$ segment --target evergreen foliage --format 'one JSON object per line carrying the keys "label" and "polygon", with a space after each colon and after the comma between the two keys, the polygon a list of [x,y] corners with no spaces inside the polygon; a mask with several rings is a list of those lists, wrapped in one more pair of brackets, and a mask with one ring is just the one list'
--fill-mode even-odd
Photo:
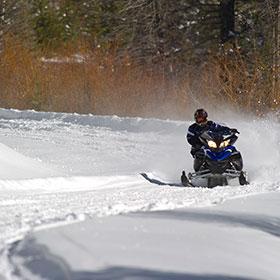
{"label": "evergreen foliage", "polygon": [[132,56],[139,58],[145,63],[152,64],[168,60],[175,60],[176,64],[194,62],[210,53],[219,51],[225,43],[237,41],[247,54],[256,51],[267,54],[273,46],[271,41],[273,30],[277,16],[278,0],[178,0],[174,1],[164,0],[20,0],[10,0],[5,2],[5,23],[2,27],[5,33],[11,33],[19,35],[26,34],[31,35],[35,44],[39,47],[58,48],[62,42],[85,38],[95,45],[107,45],[113,42],[117,42],[120,53],[129,51]]}

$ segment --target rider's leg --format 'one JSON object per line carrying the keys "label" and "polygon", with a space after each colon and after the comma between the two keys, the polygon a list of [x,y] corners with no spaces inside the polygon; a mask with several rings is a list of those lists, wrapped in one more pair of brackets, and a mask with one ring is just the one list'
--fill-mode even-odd
{"label": "rider's leg", "polygon": [[204,162],[205,156],[204,151],[202,150],[200,150],[195,154],[194,159],[194,166],[193,166],[195,171],[197,172],[202,166]]}
{"label": "rider's leg", "polygon": [[243,160],[241,155],[240,152],[239,153],[236,149],[232,154],[231,157],[231,161],[234,166],[237,169],[235,170],[241,171],[243,168]]}

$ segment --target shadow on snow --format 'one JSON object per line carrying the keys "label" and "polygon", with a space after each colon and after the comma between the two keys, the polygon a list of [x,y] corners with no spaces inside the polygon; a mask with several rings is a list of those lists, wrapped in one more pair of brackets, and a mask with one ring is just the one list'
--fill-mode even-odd
{"label": "shadow on snow", "polygon": [[202,275],[196,274],[185,273],[167,272],[141,268],[116,266],[108,266],[107,268],[96,271],[73,271],[69,265],[61,258],[51,253],[47,247],[37,243],[35,239],[29,236],[23,240],[12,244],[9,255],[10,261],[14,268],[14,274],[20,278],[25,279],[35,276],[39,279],[64,280],[137,280],[196,280],[258,280],[250,278],[222,275],[206,274]]}
{"label": "shadow on snow", "polygon": [[215,223],[226,224],[232,226],[243,226],[263,231],[277,237],[280,237],[280,218],[275,216],[258,215],[239,213],[233,213],[213,210],[210,212],[206,210],[196,210],[189,209],[177,211],[175,210],[169,211],[157,211],[146,213],[141,213],[141,212],[130,214],[133,215],[137,215],[141,216],[145,215],[149,215],[149,218],[161,218],[166,219],[166,218],[206,223]]}
{"label": "shadow on snow", "polygon": [[181,184],[177,183],[169,183],[161,181],[157,179],[151,178],[147,175],[149,174],[144,173],[140,173],[141,176],[145,179],[151,183],[156,184],[162,186],[170,186],[181,187],[185,187]]}

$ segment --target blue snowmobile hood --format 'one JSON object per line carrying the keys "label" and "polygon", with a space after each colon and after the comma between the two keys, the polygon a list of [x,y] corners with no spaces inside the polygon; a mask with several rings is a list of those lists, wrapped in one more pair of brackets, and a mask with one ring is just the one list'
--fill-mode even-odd
{"label": "blue snowmobile hood", "polygon": [[203,147],[206,153],[206,157],[207,156],[213,160],[218,161],[224,160],[226,158],[230,156],[231,156],[232,152],[233,152],[234,148],[233,146],[226,146],[222,151],[218,152],[215,151],[210,148],[206,147]]}

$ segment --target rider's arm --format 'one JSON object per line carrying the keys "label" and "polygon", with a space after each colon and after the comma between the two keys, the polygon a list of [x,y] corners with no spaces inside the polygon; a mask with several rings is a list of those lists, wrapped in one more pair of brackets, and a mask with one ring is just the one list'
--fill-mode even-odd
{"label": "rider's arm", "polygon": [[221,125],[214,122],[212,122],[211,127],[212,130],[217,131],[223,131],[225,133],[238,133],[240,132],[236,129],[232,129],[226,126]]}
{"label": "rider's arm", "polygon": [[194,130],[190,127],[188,130],[187,134],[186,138],[187,136],[187,140],[190,145],[195,146],[199,144],[200,144],[200,142],[198,138],[198,132]]}

